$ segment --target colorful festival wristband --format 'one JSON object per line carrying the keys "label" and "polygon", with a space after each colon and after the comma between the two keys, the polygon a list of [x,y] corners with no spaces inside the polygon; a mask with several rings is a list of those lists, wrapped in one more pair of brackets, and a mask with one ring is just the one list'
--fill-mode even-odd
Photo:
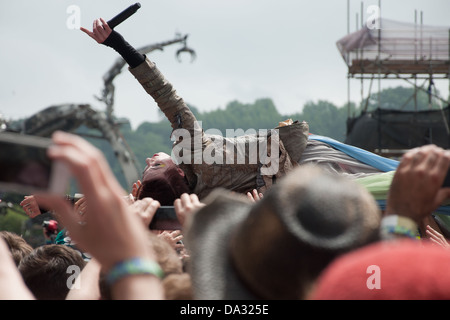
{"label": "colorful festival wristband", "polygon": [[106,280],[109,285],[113,285],[115,283],[119,280],[127,276],[134,275],[139,275],[150,274],[162,279],[165,274],[157,262],[140,258],[133,258],[128,260],[123,261],[113,266],[106,276]]}
{"label": "colorful festival wristband", "polygon": [[418,227],[416,223],[411,219],[403,216],[394,215],[390,215],[383,218],[381,222],[381,230],[386,234],[392,234],[396,235],[405,236],[413,239],[417,239],[418,235]]}

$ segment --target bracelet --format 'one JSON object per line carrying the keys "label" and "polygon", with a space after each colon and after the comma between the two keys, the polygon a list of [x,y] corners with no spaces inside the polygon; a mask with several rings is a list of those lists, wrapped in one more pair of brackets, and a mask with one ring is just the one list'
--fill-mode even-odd
{"label": "bracelet", "polygon": [[115,283],[119,280],[127,276],[134,275],[150,274],[156,276],[162,280],[164,273],[160,266],[157,262],[140,258],[131,258],[131,259],[120,262],[111,268],[106,277],[106,280],[109,285],[113,285]]}
{"label": "bracelet", "polygon": [[417,232],[418,227],[416,223],[411,219],[403,216],[394,215],[390,215],[383,218],[381,222],[381,230],[387,234],[394,234],[406,236],[411,238],[416,239],[418,235]]}
{"label": "bracelet", "polygon": [[384,227],[383,230],[384,231],[389,234],[394,234],[406,236],[413,239],[417,239],[417,233],[407,228],[400,226],[391,226],[387,227]]}

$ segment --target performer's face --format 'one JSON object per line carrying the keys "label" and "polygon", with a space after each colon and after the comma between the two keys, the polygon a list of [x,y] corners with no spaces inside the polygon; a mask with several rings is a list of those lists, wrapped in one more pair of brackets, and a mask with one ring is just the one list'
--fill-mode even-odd
{"label": "performer's face", "polygon": [[142,181],[145,181],[160,175],[163,175],[171,170],[176,168],[180,175],[185,176],[182,170],[178,168],[169,155],[160,151],[159,153],[154,154],[151,158],[147,158],[146,161],[147,165],[143,173]]}

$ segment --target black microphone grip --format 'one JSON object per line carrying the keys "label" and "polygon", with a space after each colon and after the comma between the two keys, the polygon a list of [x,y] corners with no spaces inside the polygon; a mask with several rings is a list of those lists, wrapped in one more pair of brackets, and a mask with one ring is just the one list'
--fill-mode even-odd
{"label": "black microphone grip", "polygon": [[127,19],[132,15],[141,7],[141,3],[134,3],[136,4],[132,5],[111,19],[107,22],[110,28],[112,29]]}

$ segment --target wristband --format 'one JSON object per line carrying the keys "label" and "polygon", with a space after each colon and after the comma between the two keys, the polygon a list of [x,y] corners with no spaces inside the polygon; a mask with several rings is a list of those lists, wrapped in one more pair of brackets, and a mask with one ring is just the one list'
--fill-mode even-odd
{"label": "wristband", "polygon": [[418,237],[418,231],[417,233],[418,226],[413,220],[403,216],[394,215],[390,215],[383,218],[381,222],[381,229],[383,233],[388,234],[392,234],[404,236],[415,239]]}
{"label": "wristband", "polygon": [[145,61],[146,57],[140,53],[132,46],[117,32],[114,30],[102,44],[112,48],[119,53],[122,57],[128,64],[132,68],[136,67]]}
{"label": "wristband", "polygon": [[106,276],[106,280],[109,285],[113,285],[115,283],[119,280],[127,276],[134,275],[141,275],[148,274],[156,276],[161,279],[164,275],[163,271],[157,262],[140,258],[133,258],[128,260],[123,261],[113,266]]}
{"label": "wristband", "polygon": [[401,226],[392,226],[388,227],[385,227],[384,226],[383,231],[389,234],[394,234],[404,236],[406,236],[413,239],[417,239],[418,236],[417,233],[411,230]]}

